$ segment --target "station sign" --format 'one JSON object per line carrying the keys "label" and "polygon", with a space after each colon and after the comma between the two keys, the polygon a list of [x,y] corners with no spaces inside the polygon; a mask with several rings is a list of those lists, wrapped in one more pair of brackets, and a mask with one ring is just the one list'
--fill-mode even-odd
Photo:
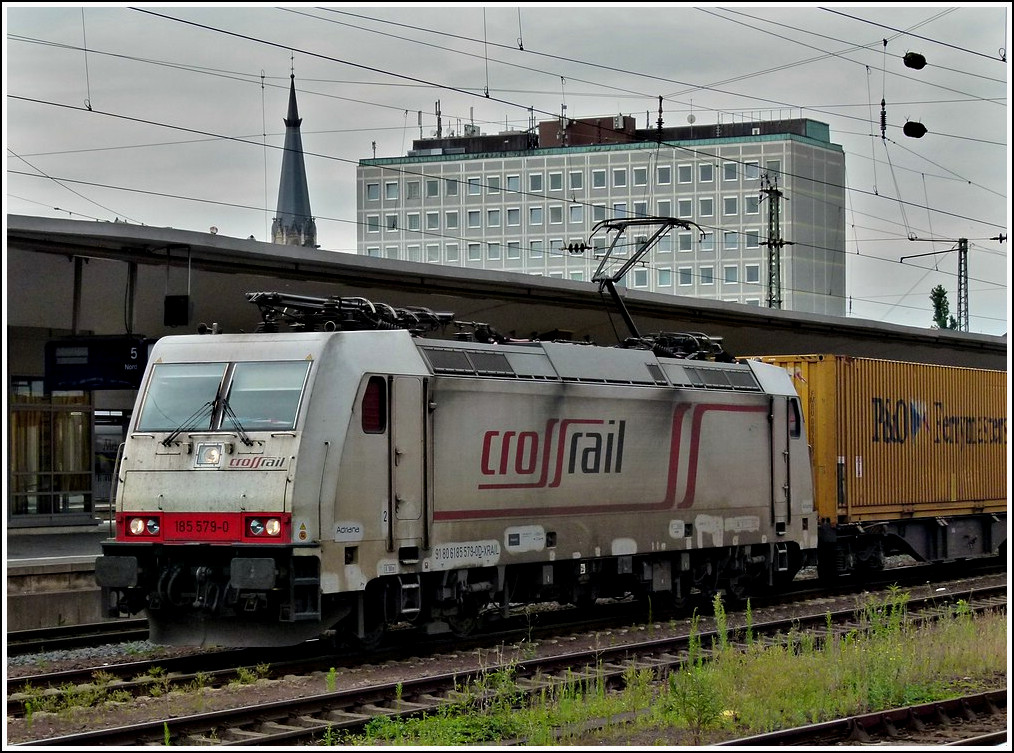
{"label": "station sign", "polygon": [[147,363],[150,350],[155,341],[142,335],[121,335],[117,336],[77,336],[48,341],[45,345],[45,390],[50,394],[56,391],[80,391],[112,389],[137,389],[140,385]]}

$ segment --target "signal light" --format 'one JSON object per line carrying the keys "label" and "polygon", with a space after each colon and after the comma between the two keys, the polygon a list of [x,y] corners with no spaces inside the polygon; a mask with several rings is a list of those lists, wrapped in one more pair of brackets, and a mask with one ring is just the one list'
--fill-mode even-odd
{"label": "signal light", "polygon": [[906,67],[919,70],[926,66],[926,60],[924,56],[919,53],[909,52],[904,55],[903,61]]}
{"label": "signal light", "polygon": [[926,127],[921,123],[909,121],[903,127],[903,131],[905,135],[914,138],[922,138],[927,132]]}

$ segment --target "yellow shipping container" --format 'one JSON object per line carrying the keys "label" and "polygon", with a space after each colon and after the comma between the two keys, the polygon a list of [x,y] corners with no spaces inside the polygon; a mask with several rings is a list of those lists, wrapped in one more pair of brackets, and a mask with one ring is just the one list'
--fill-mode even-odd
{"label": "yellow shipping container", "polygon": [[801,398],[811,451],[816,505],[821,519],[834,524],[1007,512],[1007,372],[829,355],[757,356],[764,362],[783,366],[790,374]]}

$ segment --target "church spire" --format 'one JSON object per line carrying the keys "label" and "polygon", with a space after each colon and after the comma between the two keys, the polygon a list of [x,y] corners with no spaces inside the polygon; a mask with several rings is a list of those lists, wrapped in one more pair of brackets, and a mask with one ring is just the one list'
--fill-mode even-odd
{"label": "church spire", "polygon": [[300,132],[301,119],[298,114],[294,78],[291,72],[288,110],[284,121],[286,128],[276,214],[272,226],[272,242],[278,244],[317,247],[315,222],[311,213]]}

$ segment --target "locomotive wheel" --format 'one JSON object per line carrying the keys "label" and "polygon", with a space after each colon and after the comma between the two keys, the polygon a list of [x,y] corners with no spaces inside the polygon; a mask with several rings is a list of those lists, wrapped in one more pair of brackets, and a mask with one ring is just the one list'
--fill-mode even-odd
{"label": "locomotive wheel", "polygon": [[481,603],[473,598],[461,602],[457,613],[446,617],[447,623],[453,635],[460,638],[470,637],[479,628]]}
{"label": "locomotive wheel", "polygon": [[362,637],[354,636],[352,641],[357,649],[365,651],[372,651],[379,647],[386,634],[386,624],[379,622],[367,627]]}

